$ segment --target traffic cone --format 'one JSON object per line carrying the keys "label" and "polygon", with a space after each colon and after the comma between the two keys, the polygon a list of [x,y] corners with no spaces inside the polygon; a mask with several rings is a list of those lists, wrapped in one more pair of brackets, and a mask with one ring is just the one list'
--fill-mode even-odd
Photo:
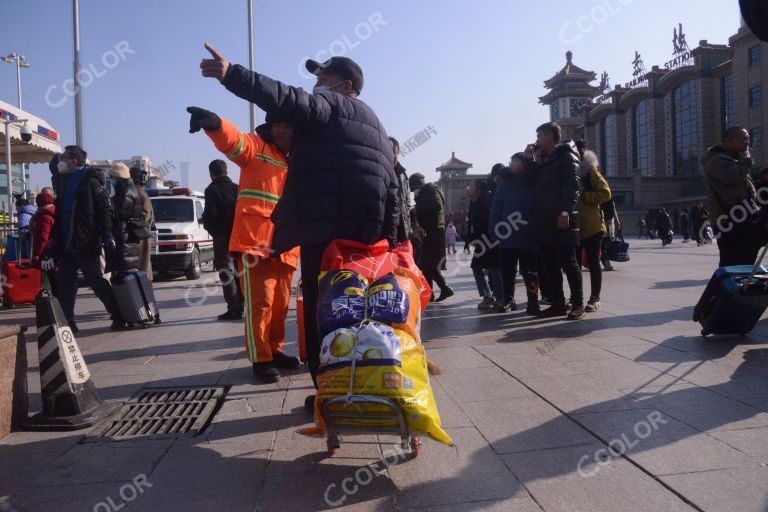
{"label": "traffic cone", "polygon": [[95,425],[114,413],[121,405],[103,402],[99,397],[76,341],[58,301],[49,291],[43,289],[36,299],[36,310],[40,379],[43,410],[32,417],[23,426],[29,430],[77,430]]}

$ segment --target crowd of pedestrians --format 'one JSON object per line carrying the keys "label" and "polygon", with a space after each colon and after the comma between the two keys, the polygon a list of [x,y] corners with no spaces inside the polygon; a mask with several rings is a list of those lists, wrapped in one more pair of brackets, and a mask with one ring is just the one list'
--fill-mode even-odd
{"label": "crowd of pedestrians", "polygon": [[[563,141],[560,127],[555,123],[546,123],[537,128],[537,142],[511,158],[508,165],[496,164],[487,179],[477,178],[468,187],[469,208],[465,239],[472,248],[471,268],[481,300],[477,308],[502,313],[518,310],[515,294],[515,282],[519,271],[525,286],[526,314],[546,317],[564,316],[572,320],[582,319],[585,313],[600,310],[603,264],[606,271],[611,269],[605,244],[621,230],[609,185],[601,173],[596,155],[588,149],[586,141]],[[582,277],[582,266],[587,267],[590,274],[590,294],[585,304]],[[450,254],[456,254],[453,234],[446,234]],[[567,281],[570,293],[567,298],[563,288],[563,274]],[[423,257],[419,264],[426,274],[432,263],[425,265]],[[442,196],[439,192],[431,192],[428,197]],[[541,310],[541,304],[550,306]]]}

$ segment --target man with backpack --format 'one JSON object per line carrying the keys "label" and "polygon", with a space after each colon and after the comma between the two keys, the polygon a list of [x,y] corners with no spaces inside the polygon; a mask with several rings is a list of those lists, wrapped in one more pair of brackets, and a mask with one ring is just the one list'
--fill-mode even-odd
{"label": "man with backpack", "polygon": [[218,159],[212,161],[209,165],[209,172],[211,179],[211,184],[205,189],[205,208],[203,214],[203,226],[213,238],[214,254],[214,267],[218,271],[227,308],[226,312],[218,316],[218,320],[240,320],[243,316],[243,298],[239,281],[235,275],[233,263],[229,255],[229,244],[234,222],[236,204],[238,193],[238,185],[227,176],[227,166],[223,160]]}

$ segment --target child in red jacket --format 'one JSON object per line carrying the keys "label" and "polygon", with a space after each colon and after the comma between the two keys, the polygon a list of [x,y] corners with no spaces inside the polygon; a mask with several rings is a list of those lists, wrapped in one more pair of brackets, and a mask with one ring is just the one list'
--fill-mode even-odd
{"label": "child in red jacket", "polygon": [[[35,268],[41,268],[40,264],[44,251],[53,229],[55,217],[54,218],[55,208],[54,203],[55,199],[51,188],[45,187],[36,197],[37,210],[30,222],[30,229],[32,236],[32,256],[31,265]],[[51,286],[52,292],[56,292],[55,270],[45,271]]]}

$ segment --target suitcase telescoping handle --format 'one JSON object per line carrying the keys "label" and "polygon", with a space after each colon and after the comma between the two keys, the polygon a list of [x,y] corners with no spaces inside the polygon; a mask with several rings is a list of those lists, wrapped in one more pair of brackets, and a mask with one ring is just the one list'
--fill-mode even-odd
{"label": "suitcase telescoping handle", "polygon": [[760,256],[754,266],[747,281],[742,286],[742,291],[746,291],[760,267],[765,256],[768,251],[768,243],[762,250]]}
{"label": "suitcase telescoping handle", "polygon": [[22,263],[23,258],[22,251],[24,245],[24,241],[28,239],[29,256],[28,260],[29,262],[29,266],[31,266],[33,251],[33,237],[31,231],[27,230],[25,231],[19,230],[18,236],[16,240],[16,247],[17,265],[19,268],[23,268]]}

